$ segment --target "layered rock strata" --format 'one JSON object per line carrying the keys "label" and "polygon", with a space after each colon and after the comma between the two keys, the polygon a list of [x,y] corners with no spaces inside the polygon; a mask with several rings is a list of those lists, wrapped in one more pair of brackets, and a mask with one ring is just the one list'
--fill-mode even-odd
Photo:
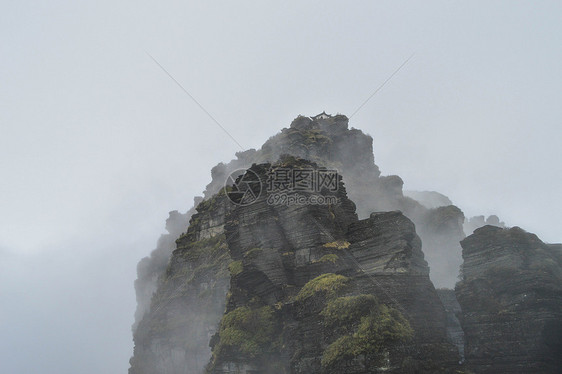
{"label": "layered rock strata", "polygon": [[[430,210],[410,197],[404,196],[402,190],[403,180],[397,176],[383,176],[375,162],[373,152],[373,138],[357,129],[349,128],[347,117],[342,114],[327,118],[311,118],[299,115],[289,127],[267,140],[259,150],[252,149],[236,153],[236,159],[226,164],[220,163],[211,170],[212,179],[203,193],[205,199],[211,198],[223,187],[226,179],[235,170],[249,168],[253,163],[276,162],[282,155],[286,154],[314,161],[329,168],[338,170],[345,177],[349,197],[356,203],[359,217],[364,218],[374,211],[400,210],[420,228],[426,227],[418,232],[424,243],[424,250],[431,267],[431,277],[438,287],[453,287],[458,273],[458,265],[461,260],[458,232],[458,217],[450,216],[450,222],[445,226],[452,227],[450,234],[444,231],[434,232],[435,225],[425,224],[431,215]],[[193,207],[190,211],[180,217],[169,217],[177,222],[184,221],[183,226],[163,236],[156,249],[150,256],[142,259],[138,266],[138,278],[136,283],[138,306],[134,330],[150,304],[150,299],[155,290],[158,277],[162,276],[174,249],[174,240],[187,230],[186,223],[195,211]],[[444,260],[448,264],[447,272],[441,271]],[[420,200],[427,201],[426,194],[420,194]],[[449,201],[443,195],[438,201]],[[202,199],[196,198],[195,207]]]}
{"label": "layered rock strata", "polygon": [[143,317],[134,333],[134,354],[131,360],[130,374],[184,373],[202,373],[210,357],[209,340],[216,331],[218,323],[223,315],[230,278],[227,266],[231,261],[224,233],[225,216],[231,207],[225,194],[221,193],[197,205],[197,213],[191,217],[189,229],[175,241],[175,249],[164,274],[159,277],[157,291],[152,295],[150,307]]}
{"label": "layered rock strata", "polygon": [[478,373],[559,373],[562,366],[562,254],[557,246],[545,244],[535,235],[516,227],[509,229],[492,226],[484,226],[462,241],[464,263],[463,268],[463,280],[456,286],[456,294],[462,309],[461,323],[466,337],[466,364]]}
{"label": "layered rock strata", "polygon": [[[428,275],[429,270],[421,252],[421,242],[411,221],[399,212],[375,213],[365,220],[357,220],[354,204],[347,198],[342,183],[335,195],[340,204],[321,206],[288,206],[267,204],[268,194],[262,195],[253,205],[234,208],[228,216],[225,233],[234,264],[226,312],[218,332],[213,339],[213,357],[208,368],[211,373],[239,372],[282,373],[373,373],[383,370],[390,372],[447,372],[459,364],[456,349],[447,341],[445,313]],[[377,344],[377,338],[362,342],[361,337],[376,333],[389,338]],[[266,166],[256,165],[250,169],[260,175],[265,174]],[[349,318],[338,306],[349,310]],[[245,324],[252,320],[257,322],[251,327]],[[249,333],[239,340],[240,335],[250,329]]]}

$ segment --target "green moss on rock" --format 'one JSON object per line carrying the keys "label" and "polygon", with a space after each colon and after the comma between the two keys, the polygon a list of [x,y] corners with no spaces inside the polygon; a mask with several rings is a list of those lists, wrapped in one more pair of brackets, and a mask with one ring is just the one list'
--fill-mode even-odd
{"label": "green moss on rock", "polygon": [[234,261],[228,265],[228,268],[232,276],[234,276],[240,274],[243,270],[243,266],[242,261]]}
{"label": "green moss on rock", "polygon": [[[381,364],[383,360],[384,350],[390,345],[410,339],[413,335],[413,331],[408,322],[398,311],[385,305],[380,305],[367,315],[361,318],[360,322],[355,332],[341,336],[327,347],[324,352],[321,361],[322,367],[327,368],[334,366],[343,361],[349,360],[361,356],[372,363]],[[338,307],[342,307],[349,303],[356,304],[360,299],[338,301]],[[368,299],[362,298],[363,302]]]}
{"label": "green moss on rock", "polygon": [[227,348],[235,354],[239,353],[247,357],[253,358],[261,354],[269,352],[274,349],[274,333],[276,328],[274,311],[272,307],[268,306],[257,308],[251,308],[246,306],[235,309],[224,316],[220,324],[219,335],[220,339],[213,352],[216,354]]}
{"label": "green moss on rock", "polygon": [[325,292],[328,297],[333,297],[340,291],[346,287],[350,279],[344,276],[331,273],[327,273],[319,276],[313,279],[303,286],[296,298],[297,301],[301,301],[312,296],[318,292]]}
{"label": "green moss on rock", "polygon": [[362,295],[342,297],[337,298],[329,301],[321,314],[324,318],[324,322],[326,326],[343,325],[351,325],[355,322],[360,320],[364,316],[369,314],[377,305],[377,299],[372,295],[368,295],[362,294]]}
{"label": "green moss on rock", "polygon": [[229,275],[226,271],[227,265],[231,260],[224,233],[212,237],[189,243],[180,247],[176,250],[181,252],[180,256],[184,258],[186,262],[190,263],[192,268],[186,281],[188,283],[195,281],[201,276],[210,272],[218,276],[223,277]]}
{"label": "green moss on rock", "polygon": [[337,240],[332,242],[326,243],[323,246],[323,247],[329,249],[333,249],[340,250],[349,248],[350,244],[348,241],[342,240]]}

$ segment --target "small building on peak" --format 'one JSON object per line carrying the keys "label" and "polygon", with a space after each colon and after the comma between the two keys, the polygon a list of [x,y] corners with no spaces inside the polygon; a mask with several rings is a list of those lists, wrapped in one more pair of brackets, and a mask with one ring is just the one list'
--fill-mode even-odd
{"label": "small building on peak", "polygon": [[323,120],[332,118],[332,116],[328,114],[323,111],[323,112],[315,116],[311,117],[311,119],[315,121],[319,120]]}

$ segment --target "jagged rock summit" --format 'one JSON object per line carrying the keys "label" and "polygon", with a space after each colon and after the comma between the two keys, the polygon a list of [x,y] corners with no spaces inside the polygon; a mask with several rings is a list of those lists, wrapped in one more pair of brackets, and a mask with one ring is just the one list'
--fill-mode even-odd
{"label": "jagged rock summit", "polygon": [[[556,286],[560,272],[560,248],[534,240],[520,239],[535,249],[516,255],[522,246],[504,238],[502,228],[482,236],[488,225],[465,239],[463,230],[464,214],[443,195],[428,192],[405,196],[399,176],[383,176],[374,161],[371,136],[349,127],[347,116],[322,113],[313,117],[298,116],[289,127],[269,139],[260,149],[237,153],[237,159],[211,169],[212,181],[190,211],[184,214],[172,212],[155,252],[140,262],[136,286],[138,305],[133,328],[135,345],[129,374],[242,373],[450,373],[489,372],[498,361],[505,372],[551,372],[547,357],[558,349],[560,300]],[[495,318],[490,309],[475,308],[491,297],[536,290],[532,295],[548,295],[548,302],[531,304],[527,309],[509,309],[519,296],[508,296],[506,307],[510,312],[541,313],[540,327],[551,332],[544,337],[528,329],[523,335],[513,335],[504,342],[544,343],[519,360],[511,360],[517,348],[500,349],[504,336],[498,333],[491,337],[495,342],[486,344],[484,324]],[[516,291],[486,274],[507,259],[513,267],[528,265]],[[495,329],[517,326],[521,319],[504,317]],[[486,280],[487,299],[478,304],[474,294],[483,289],[481,278]],[[452,291],[462,264],[460,240],[463,244],[463,281]],[[547,281],[552,286],[538,287],[537,281]],[[497,352],[504,354],[504,358],[491,358]],[[433,284],[450,289],[436,290]]]}

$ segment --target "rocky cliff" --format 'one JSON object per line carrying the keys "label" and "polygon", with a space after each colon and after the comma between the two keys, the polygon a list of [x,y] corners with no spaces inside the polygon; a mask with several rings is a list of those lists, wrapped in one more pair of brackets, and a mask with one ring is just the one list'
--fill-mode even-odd
{"label": "rocky cliff", "polygon": [[140,260],[137,266],[137,271],[138,277],[134,284],[136,293],[137,307],[135,314],[135,321],[132,327],[134,332],[138,325],[150,307],[151,300],[153,295],[157,289],[159,277],[165,272],[169,261],[171,252],[176,248],[176,239],[184,232],[193,213],[194,209],[191,209],[188,213],[182,214],[177,211],[173,211],[169,212],[169,217],[166,221],[166,229],[169,233],[161,235],[157,243],[157,247],[152,251],[150,255]]}
{"label": "rocky cliff", "polygon": [[223,314],[229,282],[228,266],[231,262],[224,233],[225,215],[231,207],[225,194],[221,193],[199,204],[196,213],[191,217],[189,229],[175,241],[176,246],[165,272],[159,277],[157,290],[152,296],[150,306],[139,323],[134,333],[135,348],[129,372],[138,374],[173,373],[201,373],[208,362],[210,356],[209,339],[216,331],[218,322]]}
{"label": "rocky cliff", "polygon": [[559,373],[562,365],[562,253],[558,246],[545,244],[535,235],[516,227],[509,229],[492,226],[484,226],[462,241],[464,263],[462,281],[456,286],[456,294],[462,309],[461,323],[466,337],[466,361],[468,366],[478,373]]}
{"label": "rocky cliff", "polygon": [[[174,240],[187,230],[186,224],[201,200],[210,198],[222,189],[229,174],[236,170],[249,168],[253,163],[276,162],[284,153],[310,160],[339,171],[345,178],[350,199],[356,203],[359,217],[365,218],[375,211],[400,210],[419,227],[426,226],[419,233],[424,243],[424,248],[431,270],[431,277],[438,287],[453,287],[456,281],[461,260],[461,250],[458,243],[464,236],[459,226],[459,216],[443,215],[442,220],[450,219],[451,233],[433,224],[425,225],[426,221],[439,214],[432,211],[442,205],[451,205],[448,197],[435,193],[422,193],[408,192],[411,198],[404,195],[402,191],[403,180],[397,176],[383,176],[374,161],[372,137],[357,129],[349,128],[347,116],[337,115],[329,118],[315,120],[304,116],[299,116],[286,128],[266,141],[260,149],[236,153],[236,158],[226,164],[220,163],[211,170],[211,182],[207,185],[202,198],[196,198],[194,207],[184,215],[172,214],[169,221],[177,222],[169,233],[162,236],[156,248],[151,255],[141,260],[138,266],[138,277],[136,284],[138,307],[133,331],[150,304],[150,299],[156,288],[157,279],[164,273],[172,252],[175,248]],[[418,203],[414,198],[418,198],[422,203]],[[447,271],[442,271],[443,267],[447,267]]]}
{"label": "rocky cliff", "polygon": [[[187,233],[179,238],[169,266],[152,301],[152,306],[139,325],[135,335],[135,350],[130,373],[201,373],[205,364],[209,373],[239,372],[282,373],[360,373],[380,371],[400,372],[404,366],[417,372],[448,371],[458,363],[457,351],[446,339],[445,313],[429,277],[429,273],[413,223],[400,212],[373,213],[368,219],[359,220],[355,212],[355,204],[348,199],[340,175],[336,191],[321,190],[318,195],[335,197],[334,203],[321,205],[273,204],[267,191],[250,205],[235,205],[222,192],[199,205]],[[319,166],[301,159],[287,158],[272,167],[294,170],[318,170]],[[271,164],[253,165],[248,171],[265,181]]]}
{"label": "rocky cliff", "polygon": [[[440,372],[463,373],[468,366],[476,372],[552,372],[560,346],[559,324],[560,316],[560,246],[548,245],[512,230],[481,228],[464,240],[464,214],[446,197],[436,193],[408,193],[423,203],[404,195],[399,176],[382,176],[374,161],[371,137],[348,127],[348,118],[342,115],[320,119],[298,116],[289,127],[268,140],[260,149],[237,153],[234,161],[214,167],[203,197],[196,198],[195,207],[185,214],[172,212],[167,223],[168,234],[162,236],[155,251],[139,263],[139,277],[135,284],[139,304],[133,329],[135,345],[129,374],[224,373],[431,373]],[[436,290],[434,286],[453,287],[464,257],[462,280],[455,290]],[[533,295],[535,302],[521,307],[520,295]],[[505,263],[523,272],[506,274]],[[525,332],[521,336],[504,332],[513,327]],[[533,312],[541,322],[527,322]],[[516,255],[525,245],[532,249]],[[530,347],[526,356],[521,351],[524,346]]]}

